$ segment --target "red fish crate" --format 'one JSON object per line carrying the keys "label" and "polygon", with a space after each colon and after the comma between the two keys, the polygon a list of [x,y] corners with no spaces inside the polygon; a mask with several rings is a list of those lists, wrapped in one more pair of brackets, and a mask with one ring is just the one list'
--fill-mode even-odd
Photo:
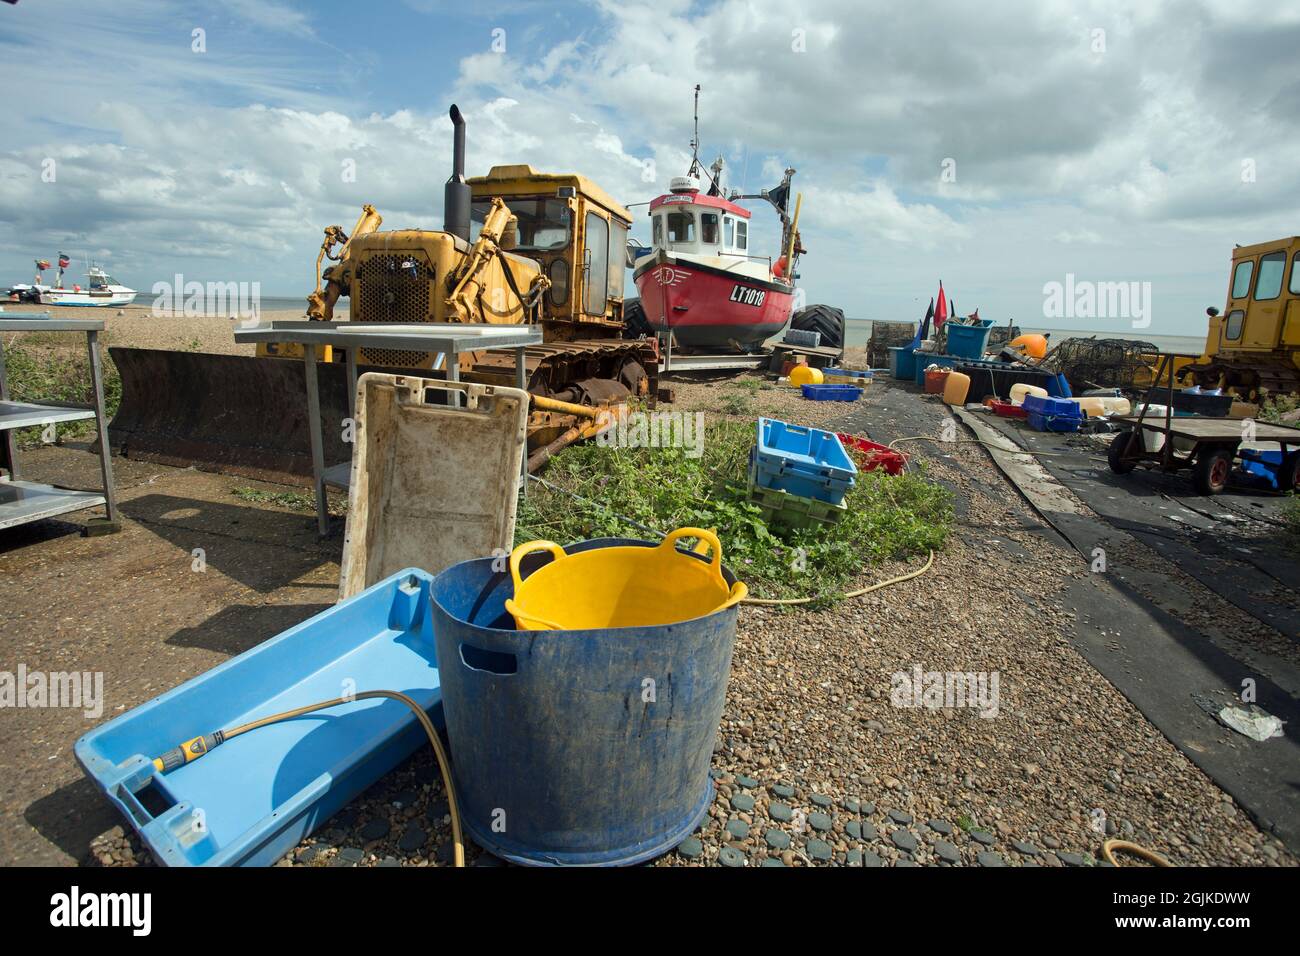
{"label": "red fish crate", "polygon": [[854,450],[865,459],[864,471],[884,469],[888,475],[900,475],[904,469],[908,456],[887,446],[876,443],[864,438],[837,432],[837,436],[846,448]]}

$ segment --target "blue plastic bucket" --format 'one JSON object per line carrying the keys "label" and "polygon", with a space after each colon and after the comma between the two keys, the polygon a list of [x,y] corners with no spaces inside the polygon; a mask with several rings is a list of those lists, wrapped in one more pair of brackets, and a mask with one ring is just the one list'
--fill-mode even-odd
{"label": "blue plastic bucket", "polygon": [[951,322],[947,324],[947,339],[946,354],[964,358],[979,359],[983,357],[993,322],[989,320],[982,320],[980,325],[962,325]]}
{"label": "blue plastic bucket", "polygon": [[[459,563],[439,573],[433,584],[432,612],[445,714],[459,804],[465,829],[473,841],[500,858],[529,866],[635,864],[670,851],[696,829],[714,798],[708,770],[724,705],[738,613],[735,606],[694,620],[663,626],[574,631],[517,631],[503,604],[514,592],[509,572],[493,570],[494,558]],[[567,546],[568,553],[619,545],[654,547],[656,543],[622,539],[600,539]],[[538,552],[523,559],[524,577],[551,557]],[[729,585],[735,577],[724,568]]]}

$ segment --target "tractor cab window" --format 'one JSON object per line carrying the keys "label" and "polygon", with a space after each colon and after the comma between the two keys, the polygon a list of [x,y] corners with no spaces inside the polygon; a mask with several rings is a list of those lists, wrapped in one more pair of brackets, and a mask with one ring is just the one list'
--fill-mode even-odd
{"label": "tractor cab window", "polygon": [[1224,334],[1225,339],[1233,341],[1240,339],[1245,315],[1244,310],[1235,310],[1227,316]]}
{"label": "tractor cab window", "polygon": [[1282,251],[1264,255],[1260,261],[1258,277],[1256,284],[1255,297],[1256,301],[1265,301],[1275,299],[1280,295],[1286,266],[1286,254]]}
{"label": "tractor cab window", "polygon": [[[518,219],[518,240],[513,252],[548,252],[564,250],[568,247],[571,227],[571,213],[566,201],[554,198],[540,199],[524,199],[505,197],[508,208]],[[473,230],[471,238],[476,239],[491,207],[490,201],[475,201],[472,205]]]}
{"label": "tractor cab window", "polygon": [[702,213],[700,218],[701,224],[701,239],[704,244],[712,246],[716,246],[719,241],[719,216],[714,213]]}
{"label": "tractor cab window", "polygon": [[588,314],[601,315],[605,313],[610,283],[608,272],[610,261],[610,237],[609,222],[594,213],[588,213],[586,218],[585,241],[586,273],[585,310]]}
{"label": "tractor cab window", "polygon": [[1243,260],[1235,267],[1231,291],[1231,299],[1245,299],[1249,293],[1254,266],[1254,260]]}
{"label": "tractor cab window", "polygon": [[1297,253],[1292,262],[1291,275],[1289,286],[1290,293],[1300,295],[1300,253]]}
{"label": "tractor cab window", "polygon": [[677,211],[667,215],[668,241],[670,245],[683,244],[693,244],[695,240],[695,218],[691,212]]}

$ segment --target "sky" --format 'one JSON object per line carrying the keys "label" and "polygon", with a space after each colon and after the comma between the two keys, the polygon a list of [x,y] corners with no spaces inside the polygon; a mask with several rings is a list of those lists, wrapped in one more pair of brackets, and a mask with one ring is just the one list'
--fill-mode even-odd
{"label": "sky", "polygon": [[[509,161],[586,175],[626,204],[646,203],[689,164],[693,86],[700,83],[701,159],[724,158],[726,185],[750,192],[776,185],[788,165],[803,196],[801,285],[808,301],[836,304],[852,318],[918,319],[941,280],[961,312],[1031,327],[1083,328],[1125,336],[1204,334],[1206,306],[1223,306],[1232,247],[1298,234],[1300,186],[1300,3],[1041,0],[973,4],[963,0],[654,0],[370,0],[365,4],[287,0],[54,0],[0,5],[0,81],[8,92],[0,147],[0,286],[32,280],[34,258],[90,257],[142,293],[179,272],[187,281],[258,282],[263,296],[304,296],[312,287],[322,228],[335,222],[350,230],[364,202],[376,205],[388,228],[439,228],[451,150],[450,103],[466,115],[469,175]],[[1134,283],[1130,307],[1059,316],[1047,288],[1065,283]],[[776,217],[756,203],[754,250],[776,252]],[[635,235],[649,241],[645,206],[638,206]]]}

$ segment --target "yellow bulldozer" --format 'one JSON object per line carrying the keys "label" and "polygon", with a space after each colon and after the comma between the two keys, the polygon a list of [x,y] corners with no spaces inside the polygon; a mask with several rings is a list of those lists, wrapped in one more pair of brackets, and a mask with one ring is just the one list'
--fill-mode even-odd
{"label": "yellow bulldozer", "polygon": [[[533,470],[564,446],[595,434],[609,417],[637,398],[653,403],[657,390],[658,355],[654,340],[624,337],[623,290],[630,212],[581,175],[540,173],[526,165],[494,166],[486,176],[465,179],[465,122],[453,105],[454,153],[452,174],[444,191],[444,228],[380,231],[382,216],[367,204],[350,234],[337,225],[328,227],[316,263],[316,290],[308,297],[307,316],[317,320],[337,320],[336,307],[346,297],[351,322],[539,324],[544,344],[526,350],[526,382],[532,398],[529,423],[529,467]],[[130,456],[279,480],[300,480],[311,472],[300,363],[274,359],[302,357],[301,346],[259,346],[257,358],[135,349],[109,349],[122,375],[123,399],[110,429],[114,445]],[[327,350],[320,368],[321,409],[328,443],[334,424],[348,415],[345,377],[340,350]],[[514,353],[473,352],[460,355],[460,380],[512,386],[517,382]],[[356,359],[361,369],[418,370],[430,378],[444,374],[434,353],[361,348]]]}
{"label": "yellow bulldozer", "polygon": [[1225,310],[1208,309],[1209,322],[1204,353],[1197,361],[1181,367],[1178,373],[1183,382],[1208,388],[1219,387],[1251,402],[1260,400],[1266,393],[1281,394],[1300,392],[1300,237],[1292,237],[1234,248]]}

